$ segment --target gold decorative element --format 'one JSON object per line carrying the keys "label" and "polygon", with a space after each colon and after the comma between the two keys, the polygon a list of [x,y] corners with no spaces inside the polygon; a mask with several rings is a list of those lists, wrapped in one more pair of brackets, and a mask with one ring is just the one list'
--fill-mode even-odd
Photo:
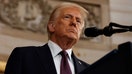
{"label": "gold decorative element", "polygon": [[0,61],[0,73],[3,73],[5,69],[6,63],[7,62]]}

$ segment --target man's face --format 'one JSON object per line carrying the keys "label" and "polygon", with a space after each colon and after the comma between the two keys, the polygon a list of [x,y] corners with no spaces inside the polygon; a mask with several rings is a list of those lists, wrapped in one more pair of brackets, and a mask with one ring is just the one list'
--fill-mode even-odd
{"label": "man's face", "polygon": [[79,9],[71,7],[63,9],[62,9],[59,16],[57,18],[54,23],[55,27],[54,28],[54,35],[58,37],[66,37],[71,39],[78,40],[80,37],[81,32],[84,26],[84,20],[82,16],[81,17],[81,13]]}

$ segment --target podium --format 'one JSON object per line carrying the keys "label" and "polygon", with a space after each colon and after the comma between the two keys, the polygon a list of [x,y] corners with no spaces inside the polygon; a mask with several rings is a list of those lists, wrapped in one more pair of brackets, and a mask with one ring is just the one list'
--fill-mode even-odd
{"label": "podium", "polygon": [[118,48],[113,50],[94,63],[86,69],[80,73],[78,74],[132,74],[132,42],[127,42],[123,43],[119,45],[118,44]]}

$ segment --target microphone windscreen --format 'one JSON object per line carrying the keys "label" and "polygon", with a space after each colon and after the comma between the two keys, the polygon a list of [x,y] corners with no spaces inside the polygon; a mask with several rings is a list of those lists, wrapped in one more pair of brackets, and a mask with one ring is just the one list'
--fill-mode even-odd
{"label": "microphone windscreen", "polygon": [[99,35],[99,31],[96,27],[92,27],[90,28],[86,28],[84,32],[85,36],[90,37],[95,37]]}

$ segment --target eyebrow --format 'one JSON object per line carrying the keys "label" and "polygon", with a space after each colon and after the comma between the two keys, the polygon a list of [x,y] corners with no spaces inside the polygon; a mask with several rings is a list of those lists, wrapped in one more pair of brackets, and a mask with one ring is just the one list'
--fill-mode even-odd
{"label": "eyebrow", "polygon": [[[72,17],[73,17],[73,15],[68,13],[66,14],[64,14]],[[75,17],[80,20],[81,20],[81,17]]]}

